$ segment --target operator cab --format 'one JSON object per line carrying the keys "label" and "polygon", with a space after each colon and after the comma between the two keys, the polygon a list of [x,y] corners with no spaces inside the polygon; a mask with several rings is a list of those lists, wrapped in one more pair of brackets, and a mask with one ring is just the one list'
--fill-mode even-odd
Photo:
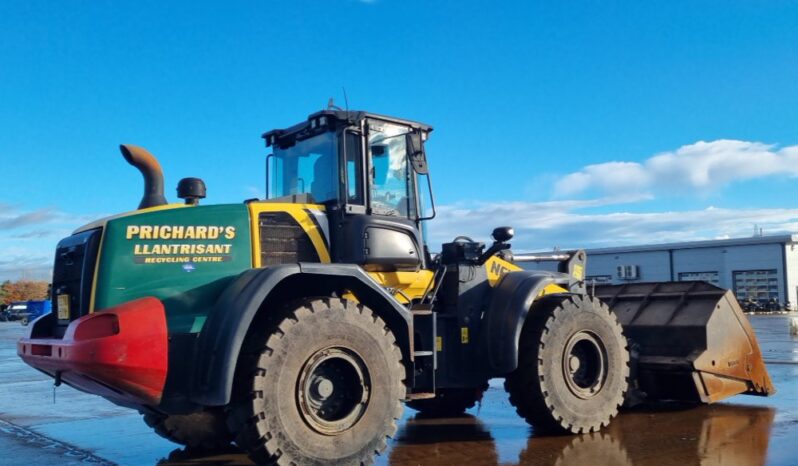
{"label": "operator cab", "polygon": [[433,214],[425,217],[420,192],[427,192],[432,205],[432,191],[429,181],[424,144],[432,128],[425,124],[357,111],[326,110],[310,115],[306,121],[288,128],[269,131],[262,136],[273,152],[267,157],[267,202],[324,205],[329,228],[330,254],[333,262],[356,263],[371,271],[414,270],[425,266],[426,256],[420,222],[434,217],[434,206],[429,206]]}

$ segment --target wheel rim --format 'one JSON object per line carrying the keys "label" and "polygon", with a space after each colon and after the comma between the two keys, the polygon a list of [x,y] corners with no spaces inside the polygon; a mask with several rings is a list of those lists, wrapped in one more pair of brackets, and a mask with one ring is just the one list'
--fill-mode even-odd
{"label": "wheel rim", "polygon": [[606,349],[598,336],[588,331],[579,331],[570,337],[564,351],[562,365],[564,378],[569,389],[575,396],[584,399],[591,398],[600,392],[606,380],[608,361]]}
{"label": "wheel rim", "polygon": [[366,410],[371,390],[370,378],[365,364],[358,354],[346,348],[332,347],[315,352],[305,363],[299,375],[297,385],[297,402],[300,414],[305,422],[317,432],[328,435],[335,435],[347,430],[356,424]]}

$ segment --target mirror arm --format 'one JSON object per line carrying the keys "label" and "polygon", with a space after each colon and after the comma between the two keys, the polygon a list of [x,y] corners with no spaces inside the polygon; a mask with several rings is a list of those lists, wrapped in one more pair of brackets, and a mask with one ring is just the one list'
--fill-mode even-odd
{"label": "mirror arm", "polygon": [[489,249],[484,252],[477,260],[477,265],[482,265],[489,259],[497,253],[504,250],[510,249],[511,245],[507,243],[494,242]]}

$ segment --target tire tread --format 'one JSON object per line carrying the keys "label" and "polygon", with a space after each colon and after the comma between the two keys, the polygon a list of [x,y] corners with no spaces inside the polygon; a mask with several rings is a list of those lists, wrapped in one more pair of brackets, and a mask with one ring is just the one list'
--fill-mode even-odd
{"label": "tire tread", "polygon": [[[274,328],[273,332],[265,337],[250,336],[242,349],[242,361],[253,360],[258,372],[242,370],[237,374],[236,387],[239,401],[232,404],[228,418],[228,423],[235,434],[235,442],[247,451],[252,460],[259,464],[286,466],[296,465],[305,463],[286,454],[281,442],[279,433],[270,432],[266,426],[266,412],[256,407],[268,405],[268,399],[264,404],[263,382],[268,375],[270,364],[283,343],[283,339],[290,329],[311,315],[321,312],[345,312],[345,319],[365,319],[383,335],[381,344],[395,362],[394,369],[402,381],[391,419],[385,427],[385,436],[377,443],[373,454],[379,454],[387,448],[387,440],[393,436],[397,429],[396,421],[401,417],[402,404],[406,391],[404,383],[405,375],[401,352],[392,333],[383,320],[366,307],[348,300],[323,297],[296,301],[283,308],[284,316]],[[373,464],[373,455],[367,455],[358,461],[363,465]],[[259,344],[257,340],[266,341]]]}
{"label": "tire tread", "polygon": [[611,322],[613,331],[618,339],[624,342],[622,354],[622,384],[628,388],[629,370],[629,356],[621,326],[605,304],[593,297],[576,295],[568,295],[565,299],[561,296],[544,297],[534,310],[530,312],[521,334],[519,348],[519,367],[506,377],[504,386],[509,395],[509,401],[515,407],[518,414],[537,430],[544,433],[582,433],[595,432],[608,425],[612,418],[616,416],[625,396],[626,388],[620,392],[610,404],[599,407],[603,412],[602,420],[585,425],[576,425],[566,420],[552,401],[549,392],[546,377],[541,371],[544,362],[543,355],[549,337],[554,327],[564,317],[565,305],[579,306],[579,300],[587,300],[595,311]]}

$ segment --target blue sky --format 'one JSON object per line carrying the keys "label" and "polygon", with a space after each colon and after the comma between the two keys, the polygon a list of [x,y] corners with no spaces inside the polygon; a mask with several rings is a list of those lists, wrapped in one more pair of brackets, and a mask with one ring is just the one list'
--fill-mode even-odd
{"label": "blue sky", "polygon": [[97,217],[135,208],[141,192],[141,177],[121,159],[117,147],[121,142],[147,146],[162,162],[172,200],[177,179],[199,175],[208,183],[209,203],[237,202],[263,191],[263,131],[292,124],[326,105],[329,96],[343,104],[341,86],[346,87],[351,107],[425,121],[435,127],[428,149],[440,218],[430,224],[433,245],[461,232],[486,239],[493,224],[516,226],[516,250],[614,245],[750,235],[756,223],[770,233],[798,231],[796,176],[798,172],[798,6],[793,2],[678,1],[660,2],[490,2],[340,1],[272,2],[80,2],[0,1],[0,158],[5,176],[0,194],[0,279],[21,276],[46,276],[55,243],[75,227]]}

